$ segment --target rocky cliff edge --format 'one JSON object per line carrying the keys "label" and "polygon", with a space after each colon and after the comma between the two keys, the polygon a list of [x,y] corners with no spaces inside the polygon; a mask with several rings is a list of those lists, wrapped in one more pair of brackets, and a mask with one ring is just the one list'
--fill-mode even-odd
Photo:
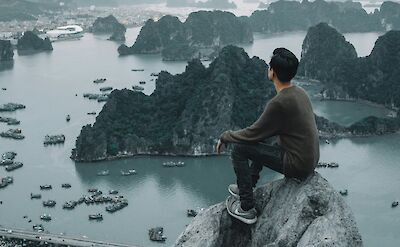
{"label": "rocky cliff edge", "polygon": [[363,246],[361,237],[351,210],[339,193],[334,190],[325,179],[317,173],[315,173],[303,182],[285,178],[269,183],[258,188],[255,193],[256,203],[256,208],[259,213],[258,220],[255,224],[250,226],[230,217],[225,207],[225,202],[214,205],[198,214],[178,238],[174,246],[179,247],[189,246],[194,247],[206,247],[229,246],[233,247],[286,246]]}

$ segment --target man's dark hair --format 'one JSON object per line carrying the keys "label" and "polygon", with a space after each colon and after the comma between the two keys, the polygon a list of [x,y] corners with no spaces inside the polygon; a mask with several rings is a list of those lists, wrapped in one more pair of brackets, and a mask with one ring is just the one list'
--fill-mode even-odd
{"label": "man's dark hair", "polygon": [[276,48],[273,52],[273,56],[271,57],[270,64],[269,64],[274,71],[278,78],[281,82],[290,82],[291,79],[296,75],[299,62],[297,58],[292,52],[285,48]]}

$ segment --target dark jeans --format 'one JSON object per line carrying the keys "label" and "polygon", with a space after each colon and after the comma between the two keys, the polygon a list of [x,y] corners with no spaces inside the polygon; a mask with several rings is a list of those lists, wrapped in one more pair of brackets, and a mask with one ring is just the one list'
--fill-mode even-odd
{"label": "dark jeans", "polygon": [[[249,144],[246,143],[240,144],[235,143],[232,150],[231,157],[236,175],[242,209],[247,210],[253,208],[255,204],[253,196],[253,190],[259,178],[259,174],[264,166],[282,174],[284,173],[283,158],[284,151],[276,142],[276,137],[259,143]],[[252,161],[250,165],[248,160]]]}

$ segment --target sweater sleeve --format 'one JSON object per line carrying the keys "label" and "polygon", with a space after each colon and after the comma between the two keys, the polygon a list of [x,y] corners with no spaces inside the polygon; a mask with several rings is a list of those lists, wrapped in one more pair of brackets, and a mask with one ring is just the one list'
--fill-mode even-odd
{"label": "sweater sleeve", "polygon": [[266,138],[274,136],[280,133],[281,128],[282,124],[282,112],[281,107],[278,102],[269,102],[260,117],[250,126],[240,130],[234,131],[230,130],[223,132],[220,138],[223,143],[233,143],[254,142],[258,142],[266,139]]}

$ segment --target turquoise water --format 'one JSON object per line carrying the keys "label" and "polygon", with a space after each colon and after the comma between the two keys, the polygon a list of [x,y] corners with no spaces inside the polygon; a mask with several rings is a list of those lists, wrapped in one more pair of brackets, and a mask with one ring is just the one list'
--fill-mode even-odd
{"label": "turquoise water", "polygon": [[[147,228],[164,225],[168,247],[191,220],[186,217],[186,208],[204,208],[225,199],[227,195],[226,186],[234,181],[235,177],[228,157],[182,158],[187,167],[169,169],[161,167],[164,161],[179,159],[163,157],[144,157],[91,164],[76,164],[68,158],[82,126],[95,121],[95,117],[85,114],[92,111],[100,112],[103,104],[83,99],[82,94],[88,92],[98,92],[99,87],[130,88],[141,80],[146,80],[145,93],[150,94],[154,89],[154,81],[150,81],[150,73],[165,70],[175,73],[183,72],[186,62],[163,62],[159,55],[118,57],[116,50],[119,44],[107,41],[106,37],[87,34],[81,40],[54,43],[54,52],[23,56],[16,55],[13,68],[0,71],[0,87],[6,87],[8,91],[0,91],[0,103],[15,102],[26,104],[27,108],[15,113],[1,113],[0,115],[15,117],[21,121],[20,127],[26,137],[22,142],[0,138],[0,152],[11,150],[18,152],[17,160],[24,162],[24,167],[11,173],[0,170],[0,177],[11,174],[14,178],[14,184],[0,191],[0,225],[30,229],[33,223],[39,223],[39,215],[49,213],[54,217],[51,222],[43,223],[46,229],[53,233],[63,233],[74,236],[86,236],[90,238],[147,246],[160,246],[147,240]],[[397,232],[400,225],[400,208],[390,209],[392,200],[399,199],[400,171],[398,164],[400,157],[398,150],[400,136],[396,134],[380,137],[340,140],[329,145],[321,144],[321,161],[339,161],[340,169],[319,171],[338,189],[348,188],[349,194],[346,199],[354,212],[366,246],[397,246],[400,240]],[[345,102],[313,101],[315,112],[343,124],[348,124],[371,114],[381,116],[387,113],[381,108]],[[84,204],[71,211],[60,208],[65,201],[78,198],[93,186],[104,191],[116,189],[129,200],[129,206],[113,214],[108,214],[101,205],[88,206]],[[258,35],[253,45],[244,47],[251,54],[267,59],[273,48],[280,46],[289,47],[299,56],[305,32],[270,36]],[[378,34],[352,34],[351,38],[355,43],[356,49],[368,54]],[[39,191],[39,185],[47,183],[53,184],[53,190],[42,192],[43,200],[52,199],[58,201],[54,209],[43,208],[40,201],[30,200],[29,193]],[[45,134],[66,134],[66,144],[44,148],[42,144]],[[266,169],[262,173],[261,184],[282,176]],[[88,214],[101,212],[104,216],[103,222],[88,222]],[[136,169],[139,174],[129,177],[119,176],[120,170]],[[140,29],[129,29],[128,34],[128,44],[132,43]],[[107,82],[102,85],[94,85],[92,80],[106,76]],[[110,175],[103,177],[96,176],[97,172],[105,169],[110,169]],[[73,184],[70,190],[60,189],[64,181]],[[0,132],[9,127],[0,122]],[[145,69],[145,72],[131,72],[134,68]],[[27,215],[34,221],[29,224],[23,215]],[[64,117],[71,114],[71,120],[68,124]]]}

